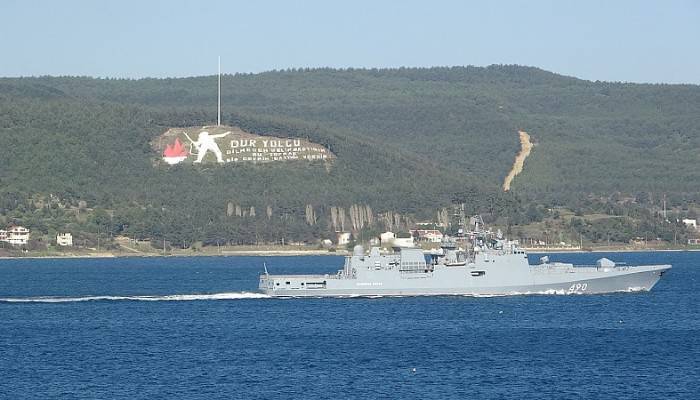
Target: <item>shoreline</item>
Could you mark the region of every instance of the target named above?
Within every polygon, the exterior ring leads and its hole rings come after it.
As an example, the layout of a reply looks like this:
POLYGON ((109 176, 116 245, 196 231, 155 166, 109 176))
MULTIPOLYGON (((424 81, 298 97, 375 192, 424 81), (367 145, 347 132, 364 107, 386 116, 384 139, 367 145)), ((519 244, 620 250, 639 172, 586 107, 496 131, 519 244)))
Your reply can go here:
POLYGON ((236 250, 234 251, 223 251, 219 253, 173 253, 169 254, 155 253, 128 253, 124 252, 116 253, 97 253, 75 254, 49 254, 41 255, 29 253, 25 255, 11 256, 0 256, 0 260, 29 259, 91 259, 114 258, 162 258, 185 257, 226 257, 249 256, 268 256, 272 257, 295 256, 322 256, 329 255, 344 256, 350 253, 346 251, 331 252, 318 250, 236 250))
MULTIPOLYGON (((162 258, 183 257, 236 257, 240 256, 257 257, 314 256, 346 256, 352 253, 348 251, 340 251, 330 252, 326 250, 256 250, 247 249, 243 250, 230 250, 213 253, 202 252, 198 253, 173 253, 169 254, 155 253, 109 252, 78 254, 31 254, 12 256, 0 256, 0 260, 35 259, 91 259, 114 258, 149 258, 158 257, 162 258)), ((524 249, 529 254, 571 254, 594 253, 614 253, 677 252, 700 252, 698 248, 682 249, 655 249, 651 248, 641 249, 617 248, 569 249, 534 249, 524 249)), ((425 253, 430 254, 426 249, 425 253)))
POLYGON ((618 248, 614 249, 606 248, 595 248, 593 249, 581 249, 571 250, 549 249, 528 249, 524 250, 529 254, 562 253, 569 253, 573 254, 580 253, 632 253, 636 252, 640 253, 649 252, 699 252, 700 249, 695 248, 681 249, 683 248, 675 249, 656 249, 652 248, 640 249, 618 248))

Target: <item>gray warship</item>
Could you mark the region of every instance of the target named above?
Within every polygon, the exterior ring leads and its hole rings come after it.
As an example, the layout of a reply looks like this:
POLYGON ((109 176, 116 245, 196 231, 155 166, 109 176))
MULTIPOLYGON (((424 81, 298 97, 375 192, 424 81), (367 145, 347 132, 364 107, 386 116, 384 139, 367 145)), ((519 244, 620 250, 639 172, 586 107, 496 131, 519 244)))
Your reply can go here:
POLYGON ((394 248, 390 253, 382 253, 378 247, 372 247, 367 253, 361 245, 355 247, 352 255, 346 257, 344 267, 333 274, 299 275, 270 275, 266 268, 259 281, 259 291, 274 297, 346 297, 463 295, 468 296, 494 296, 540 294, 597 294, 619 292, 649 291, 672 265, 641 265, 633 266, 614 262, 606 258, 599 259, 595 265, 580 266, 567 263, 553 262, 546 256, 541 258, 539 264, 530 265, 525 251, 521 249, 516 241, 511 241, 478 229, 442 242, 440 250, 426 254, 419 248, 394 248))

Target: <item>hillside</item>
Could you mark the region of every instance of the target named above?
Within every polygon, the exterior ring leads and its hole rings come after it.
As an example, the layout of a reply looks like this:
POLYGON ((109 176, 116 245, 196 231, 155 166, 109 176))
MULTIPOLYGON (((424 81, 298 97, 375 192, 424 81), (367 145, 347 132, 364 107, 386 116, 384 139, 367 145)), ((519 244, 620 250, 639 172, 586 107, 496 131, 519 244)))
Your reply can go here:
POLYGON ((252 133, 308 139, 329 148, 338 157, 330 168, 322 163, 271 165, 180 166, 165 168, 153 165, 158 156, 148 144, 169 128, 211 124, 216 118, 216 77, 127 80, 72 77, 0 78, 0 189, 4 210, 16 210, 24 198, 45 199, 53 194, 58 208, 77 206, 83 200, 88 208, 114 209, 122 223, 111 230, 133 232, 137 224, 144 237, 163 237, 170 230, 188 238, 250 236, 251 229, 271 239, 287 234, 303 239, 338 228, 326 225, 335 206, 347 211, 354 205, 370 206, 375 214, 401 222, 394 214, 419 219, 434 219, 435 212, 456 200, 469 200, 471 209, 505 213, 525 213, 524 199, 570 204, 585 195, 637 194, 652 192, 697 199, 700 155, 700 87, 691 85, 648 85, 584 81, 528 67, 494 66, 417 69, 349 70, 320 69, 225 75, 222 84, 222 122, 252 133), (527 131, 534 146, 507 195, 500 189, 520 149, 519 130, 527 131), (256 218, 232 223, 227 211, 231 206, 257 210, 256 218), (310 205, 319 223, 304 224, 310 205), (275 218, 260 218, 271 207, 275 218))

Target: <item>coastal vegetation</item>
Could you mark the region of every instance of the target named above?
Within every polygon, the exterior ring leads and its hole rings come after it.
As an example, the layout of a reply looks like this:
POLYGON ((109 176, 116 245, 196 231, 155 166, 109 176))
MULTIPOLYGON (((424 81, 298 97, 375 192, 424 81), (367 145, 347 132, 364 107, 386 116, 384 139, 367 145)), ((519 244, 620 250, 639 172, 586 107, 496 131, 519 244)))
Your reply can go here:
POLYGON ((84 246, 109 245, 118 236, 150 240, 172 247, 188 248, 199 243, 203 245, 315 242, 322 238, 333 238, 336 231, 353 231, 357 238, 367 238, 385 229, 404 231, 417 221, 440 222, 455 203, 466 203, 468 213, 480 213, 513 236, 548 241, 600 243, 626 243, 643 238, 681 244, 691 233, 678 220, 695 215, 700 199, 697 183, 700 176, 700 87, 692 85, 655 85, 585 81, 529 67, 493 66, 485 68, 306 69, 223 76, 222 83, 222 123, 253 133, 306 139, 329 148, 337 157, 330 166, 322 162, 163 166, 149 143, 169 128, 212 124, 216 119, 216 77, 126 80, 73 77, 0 78, 0 224, 24 224, 48 245, 54 232, 70 231, 84 246), (511 181, 508 193, 501 188, 520 149, 519 131, 527 131, 533 146, 521 172, 511 181))

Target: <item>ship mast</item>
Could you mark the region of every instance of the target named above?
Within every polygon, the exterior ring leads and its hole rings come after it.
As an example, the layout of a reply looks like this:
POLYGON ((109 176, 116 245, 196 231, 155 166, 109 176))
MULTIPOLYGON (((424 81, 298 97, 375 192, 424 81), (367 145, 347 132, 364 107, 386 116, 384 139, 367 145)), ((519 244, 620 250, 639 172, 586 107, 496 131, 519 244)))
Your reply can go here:
POLYGON ((454 212, 453 216, 457 219, 457 225, 458 229, 456 235, 458 237, 463 237, 466 232, 465 227, 466 229, 465 203, 461 203, 454 205, 454 212))

